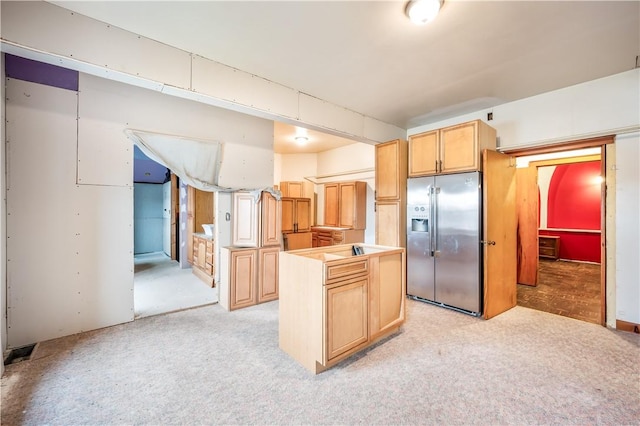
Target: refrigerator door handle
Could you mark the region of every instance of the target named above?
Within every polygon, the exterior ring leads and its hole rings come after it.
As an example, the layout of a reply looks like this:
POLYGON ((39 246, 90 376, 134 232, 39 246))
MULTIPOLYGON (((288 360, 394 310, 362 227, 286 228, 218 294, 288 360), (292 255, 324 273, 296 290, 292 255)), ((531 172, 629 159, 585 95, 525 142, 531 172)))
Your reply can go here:
POLYGON ((433 214, 432 218, 433 228, 432 236, 433 234, 432 257, 438 257, 440 253, 438 249, 438 225, 439 227, 438 220, 438 212, 439 208, 438 203, 438 195, 440 192, 441 188, 437 187, 432 189, 433 193, 433 214))
POLYGON ((430 230, 429 231, 429 248, 430 256, 434 258, 434 236, 435 228, 434 224, 435 212, 435 205, 434 188, 433 186, 429 188, 429 206, 430 210, 429 214, 430 218, 429 223, 430 230))

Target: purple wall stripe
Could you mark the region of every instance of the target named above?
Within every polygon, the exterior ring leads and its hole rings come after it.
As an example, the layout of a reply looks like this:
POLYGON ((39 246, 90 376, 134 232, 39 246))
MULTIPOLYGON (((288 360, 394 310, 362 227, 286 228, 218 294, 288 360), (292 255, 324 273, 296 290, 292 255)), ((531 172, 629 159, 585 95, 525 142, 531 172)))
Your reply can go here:
POLYGON ((78 87, 79 73, 76 71, 8 54, 5 54, 5 72, 7 77, 46 85, 74 91, 78 91, 78 87))

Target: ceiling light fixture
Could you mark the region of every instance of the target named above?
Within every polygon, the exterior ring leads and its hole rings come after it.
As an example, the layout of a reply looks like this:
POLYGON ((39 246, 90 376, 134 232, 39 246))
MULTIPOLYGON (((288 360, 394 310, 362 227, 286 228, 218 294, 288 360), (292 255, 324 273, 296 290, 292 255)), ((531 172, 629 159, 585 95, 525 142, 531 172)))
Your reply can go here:
POLYGON ((297 144, 303 146, 301 145, 305 145, 308 141, 308 137, 304 136, 297 136, 294 138, 297 144))
POLYGON ((443 0, 411 0, 406 4, 405 12, 412 22, 418 25, 422 25, 432 20, 437 16, 442 4, 443 0))

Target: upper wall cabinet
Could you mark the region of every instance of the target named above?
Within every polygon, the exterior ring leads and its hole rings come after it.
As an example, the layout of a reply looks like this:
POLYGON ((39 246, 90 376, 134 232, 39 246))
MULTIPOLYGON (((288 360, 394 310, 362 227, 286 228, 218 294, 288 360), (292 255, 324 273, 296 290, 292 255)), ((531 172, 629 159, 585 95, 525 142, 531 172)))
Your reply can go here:
POLYGON ((330 183, 325 184, 324 191, 324 225, 357 229, 365 229, 366 225, 366 182, 360 181, 354 181, 350 182, 330 183))
POLYGON ((403 140, 394 140, 389 142, 378 144, 375 146, 376 150, 375 159, 375 198, 380 201, 387 200, 402 200, 406 195, 407 161, 407 143, 403 140))
POLYGON ((250 247, 279 246, 281 242, 281 211, 280 203, 267 191, 262 192, 259 203, 255 198, 253 193, 242 191, 233 192, 232 246, 241 247, 250 247))
POLYGON ((443 173, 454 173, 468 171, 481 170, 481 154, 483 149, 496 150, 496 130, 480 120, 470 122, 409 136, 409 177, 413 177, 443 173))

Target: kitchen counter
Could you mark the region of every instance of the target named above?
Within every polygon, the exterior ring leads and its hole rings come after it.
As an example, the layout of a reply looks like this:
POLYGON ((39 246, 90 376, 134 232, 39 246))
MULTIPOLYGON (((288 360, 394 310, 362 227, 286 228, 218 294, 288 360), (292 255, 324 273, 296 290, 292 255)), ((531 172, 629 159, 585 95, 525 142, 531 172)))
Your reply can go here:
POLYGON ((279 264, 280 288, 279 317, 279 344, 281 349, 314 374, 321 372, 378 341, 396 332, 405 320, 405 304, 406 282, 405 269, 406 259, 405 248, 358 244, 365 253, 361 255, 352 255, 352 244, 281 252, 279 264))

